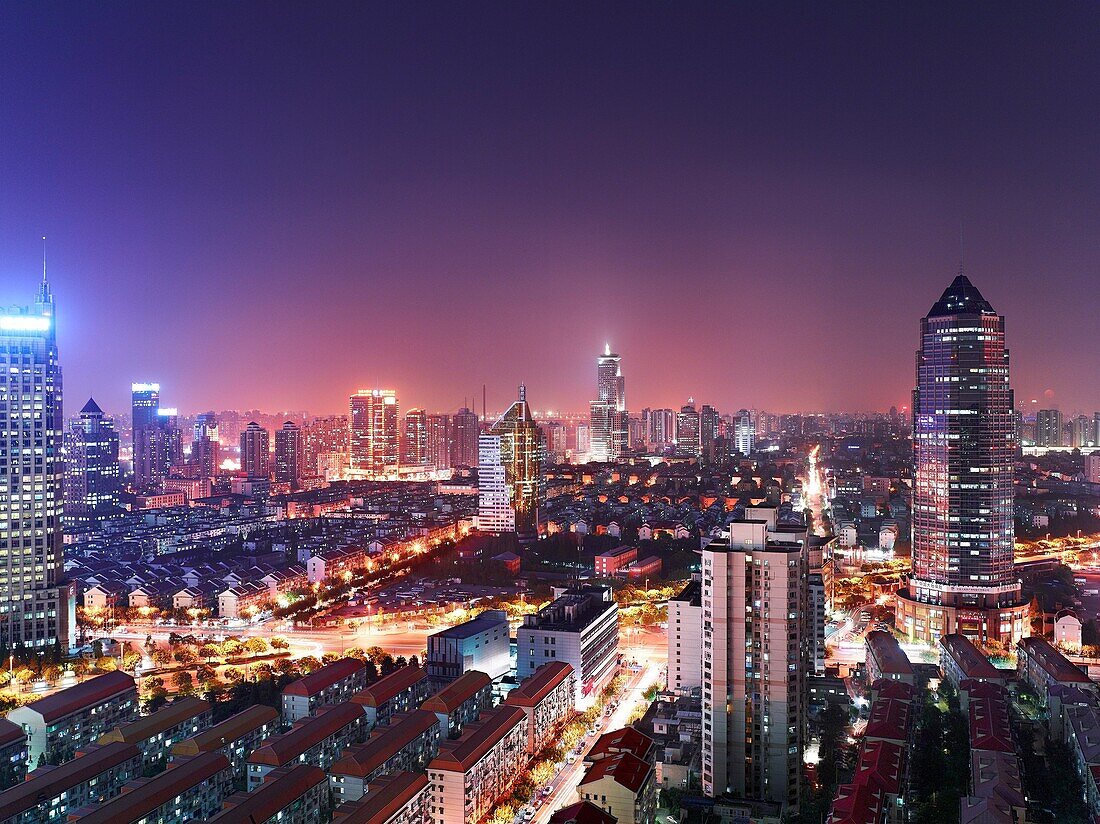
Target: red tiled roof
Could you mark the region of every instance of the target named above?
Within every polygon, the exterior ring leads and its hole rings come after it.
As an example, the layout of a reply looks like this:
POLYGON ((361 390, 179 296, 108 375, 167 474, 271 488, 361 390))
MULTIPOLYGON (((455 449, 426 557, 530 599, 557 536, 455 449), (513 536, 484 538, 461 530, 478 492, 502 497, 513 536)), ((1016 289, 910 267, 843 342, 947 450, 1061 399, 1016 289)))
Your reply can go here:
POLYGON ((172 749, 173 755, 192 756, 204 752, 219 750, 228 743, 236 740, 277 719, 279 715, 278 710, 266 705, 254 705, 209 728, 190 738, 175 744, 172 749))
POLYGON ((137 759, 141 756, 136 745, 118 742, 102 745, 92 745, 76 757, 58 766, 43 766, 31 772, 25 780, 0 794, 0 820, 7 821, 34 807, 41 802, 57 797, 62 793, 130 759, 137 759))
POLYGON ((904 676, 912 676, 914 671, 911 663, 896 639, 891 633, 879 630, 875 630, 867 634, 865 641, 867 647, 873 654, 883 673, 889 673, 904 676))
POLYGON ((627 752, 640 759, 648 761, 656 746, 655 741, 642 733, 632 726, 629 726, 602 734, 587 754, 586 759, 593 759, 599 755, 627 752))
POLYGON ((414 797, 428 786, 428 779, 425 773, 398 772, 373 782, 368 792, 359 800, 342 804, 333 812, 333 824, 383 824, 391 818, 414 797))
POLYGON ((890 741, 865 741, 861 751, 853 779, 854 783, 875 782, 886 794, 899 794, 902 774, 902 764, 904 751, 901 745, 890 741))
POLYGON ((101 702, 135 688, 135 683, 132 677, 121 671, 115 671, 93 678, 30 703, 26 707, 40 714, 47 723, 72 714, 84 708, 101 702))
POLYGON ((426 678, 426 672, 419 667, 407 666, 399 668, 353 696, 352 701, 360 705, 372 707, 377 707, 426 678))
POLYGON ((969 729, 971 750, 988 750, 1004 752, 1015 752, 1012 738, 1007 705, 1002 690, 1000 695, 985 697, 971 697, 968 703, 969 717, 969 729))
POLYGON ((579 783, 583 786, 604 778, 609 777, 635 794, 639 793, 653 769, 647 762, 628 752, 624 752, 593 762, 588 768, 584 776, 579 783))
POLYGON ((491 685, 492 681, 486 673, 474 669, 461 675, 433 696, 423 702, 422 709, 445 714, 449 714, 459 708, 462 704, 476 696, 482 690, 491 685))
POLYGON ((314 671, 291 683, 284 689, 282 694, 307 697, 314 695, 344 679, 349 677, 362 670, 365 666, 364 662, 354 658, 343 658, 314 671))
POLYGON ((910 716, 910 703, 906 701, 881 697, 873 702, 868 722, 865 731, 865 739, 870 740, 879 739, 903 743, 907 740, 908 727, 910 716))
POLYGON ((273 766, 283 766, 362 716, 362 710, 358 705, 351 703, 344 703, 321 709, 316 716, 301 720, 289 732, 269 738, 249 756, 248 762, 273 766))
POLYGON ((617 818, 596 805, 588 801, 583 801, 559 809, 551 815, 549 821, 553 824, 617 824, 617 818))
POLYGON ((218 824, 263 824, 274 819, 278 814, 319 784, 324 784, 328 777, 319 767, 303 764, 277 770, 268 775, 260 787, 251 792, 239 792, 228 797, 223 804, 224 810, 209 820, 218 824))
POLYGON ((5 747, 16 743, 21 740, 26 741, 26 735, 19 725, 5 719, 0 719, 0 747, 5 747))
POLYGON ((557 661, 542 665, 535 672, 509 693, 505 701, 509 705, 525 707, 535 707, 543 700, 573 672, 572 666, 566 662, 557 661))
POLYGON ((169 704, 147 716, 142 717, 130 723, 118 727, 103 735, 98 740, 99 744, 114 741, 136 743, 150 738, 182 723, 210 711, 211 706, 208 701, 192 696, 178 697, 169 704))
POLYGON ((884 804, 884 796, 881 789, 871 784, 870 783, 840 785, 837 790, 828 824, 879 824, 884 804))
POLYGON ((966 637, 960 634, 950 634, 941 637, 939 642, 963 673, 964 678, 984 680, 1003 680, 1010 674, 996 668, 980 650, 966 637))
POLYGON ((906 682, 890 679, 878 679, 871 685, 871 689, 876 698, 890 698, 899 700, 910 701, 915 697, 915 687, 906 682))
POLYGON ((517 726, 526 721, 526 715, 520 708, 504 705, 482 715, 480 722, 467 726, 460 738, 446 742, 441 746, 440 753, 429 765, 429 769, 467 771, 497 743, 517 726))
POLYGON ((1034 636, 1020 639, 1018 645, 1029 658, 1034 658, 1039 664, 1052 678, 1060 683, 1091 683, 1088 675, 1070 661, 1044 638, 1040 636, 1034 636))
POLYGON ((390 725, 377 729, 366 743, 352 746, 345 749, 341 758, 329 769, 332 774, 366 777, 398 752, 439 724, 439 720, 434 712, 422 709, 405 714, 395 715, 390 725))

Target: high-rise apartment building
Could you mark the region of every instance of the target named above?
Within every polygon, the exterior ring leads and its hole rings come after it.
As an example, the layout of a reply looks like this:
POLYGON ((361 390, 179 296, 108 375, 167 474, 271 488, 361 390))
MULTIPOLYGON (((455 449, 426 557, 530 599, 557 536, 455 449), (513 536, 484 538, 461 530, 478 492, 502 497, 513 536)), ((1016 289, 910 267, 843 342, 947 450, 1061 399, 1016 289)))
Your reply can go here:
POLYGON ((651 433, 650 437, 652 444, 660 449, 676 443, 676 415, 673 409, 654 409, 651 414, 651 433))
POLYGON ((427 418, 424 409, 414 408, 407 412, 404 419, 404 425, 401 462, 402 466, 428 467, 427 418))
POLYGON ((699 432, 700 454, 704 461, 710 463, 715 460, 719 425, 719 412, 713 407, 705 403, 701 408, 699 414, 699 432))
POLYGON ((698 457, 700 453, 700 447, 699 414, 693 402, 689 401, 686 405, 682 406, 676 418, 676 438, 677 452, 681 455, 689 457, 698 457))
POLYGON ((497 534, 515 532, 523 543, 533 543, 538 537, 538 512, 544 493, 544 480, 542 472, 544 443, 541 431, 534 420, 526 400, 525 386, 520 385, 518 398, 504 414, 480 436, 478 472, 479 484, 479 507, 478 526, 481 531, 497 534))
POLYGON ((806 704, 808 576, 808 527, 778 524, 776 509, 749 507, 744 521, 732 521, 724 533, 702 549, 701 567, 703 724, 702 741, 702 785, 707 796, 728 795, 783 804, 789 814, 797 814, 802 786, 802 760, 806 731, 806 704))
POLYGON ((1076 448, 1089 447, 1094 445, 1092 438, 1092 422, 1086 415, 1078 415, 1071 421, 1070 428, 1070 446, 1076 448))
POLYGON ((190 457, 190 462, 197 477, 207 479, 215 478, 220 466, 220 447, 218 425, 215 413, 211 411, 197 415, 193 428, 193 436, 190 457))
POLYGON ((73 422, 65 438, 64 524, 68 527, 81 527, 93 525, 101 519, 119 512, 119 436, 111 419, 107 417, 93 399, 89 399, 81 411, 78 420, 73 422))
POLYGON ((253 420, 245 428, 240 435, 240 461, 242 470, 248 478, 252 479, 269 478, 270 440, 268 431, 253 420))
POLYGON ((628 416, 625 400, 625 381, 621 369, 621 356, 612 352, 608 344, 603 354, 597 357, 597 397, 590 402, 590 435, 589 460, 602 462, 613 461, 628 450, 628 416))
POLYGON ((436 414, 426 415, 426 462, 428 466, 441 470, 448 469, 451 465, 451 420, 449 414, 436 414))
POLYGON ((1036 419, 1036 446, 1057 447, 1064 446, 1063 425, 1063 417, 1060 410, 1052 409, 1048 410, 1039 410, 1036 419))
POLYGON ((303 429, 303 475, 325 475, 327 466, 342 468, 348 464, 349 442, 349 419, 345 416, 328 416, 315 419, 303 429))
POLYGON ((131 422, 134 484, 136 488, 143 489, 155 486, 164 476, 164 470, 157 445, 162 440, 156 435, 159 425, 157 414, 160 402, 160 384, 147 382, 132 384, 132 397, 131 422))
POLYGON ((275 469, 274 474, 276 483, 289 483, 293 489, 300 486, 303 475, 303 437, 301 428, 292 421, 287 421, 275 432, 275 469))
POLYGON ((559 421, 548 421, 543 423, 546 442, 546 453, 548 460, 554 463, 561 463, 565 461, 567 454, 567 433, 565 424, 559 421))
POLYGON ((480 433, 480 424, 477 414, 468 408, 464 407, 456 412, 451 421, 451 433, 452 443, 451 466, 473 467, 478 465, 478 440, 480 433))
POLYGON ((44 273, 37 301, 30 306, 0 308, 0 399, 0 431, 6 436, 0 453, 0 552, 5 560, 0 566, 0 641, 9 646, 19 643, 38 649, 58 644, 64 653, 75 646, 75 600, 72 588, 61 584, 64 577, 62 527, 64 485, 62 379, 55 333, 54 303, 44 273))
POLYGON ((1027 609, 1014 568, 1013 498, 1015 435, 1004 320, 963 274, 958 275, 921 322, 921 345, 916 357, 916 388, 913 394, 913 433, 912 576, 907 589, 898 593, 896 626, 912 640, 935 642, 940 636, 957 633, 976 639, 995 639, 1011 645, 1029 632, 1027 609))
POLYGON ((752 415, 748 409, 741 409, 734 418, 734 448, 736 452, 746 456, 751 454, 755 446, 756 430, 752 415))
POLYGON ((398 400, 394 389, 363 389, 350 397, 350 449, 351 467, 373 476, 381 476, 399 463, 399 415, 398 400))

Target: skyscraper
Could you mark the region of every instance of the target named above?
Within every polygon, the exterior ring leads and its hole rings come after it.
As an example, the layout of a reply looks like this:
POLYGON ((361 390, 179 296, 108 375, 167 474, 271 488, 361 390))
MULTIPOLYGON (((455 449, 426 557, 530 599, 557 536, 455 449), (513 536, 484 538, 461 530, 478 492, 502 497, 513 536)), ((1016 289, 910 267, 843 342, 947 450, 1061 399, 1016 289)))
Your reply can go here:
POLYGON ((303 443, 302 432, 298 425, 291 421, 286 421, 275 433, 275 470, 274 474, 276 483, 288 483, 293 488, 298 488, 301 484, 301 479, 303 475, 303 443))
POLYGON ((676 436, 677 452, 682 455, 690 457, 699 457, 700 450, 699 414, 693 403, 693 401, 681 407, 676 419, 676 436))
POLYGON ((921 345, 916 357, 916 388, 913 394, 913 437, 914 459, 912 537, 912 576, 907 589, 898 593, 896 624, 910 639, 931 642, 951 632, 1012 643, 1029 632, 1027 606, 1014 571, 1013 493, 1015 437, 1004 320, 964 275, 959 274, 921 322, 921 345))
POLYGON ((705 403, 701 408, 699 414, 699 432, 700 454, 704 462, 711 463, 715 460, 716 455, 715 451, 717 442, 719 425, 719 415, 717 409, 705 403))
POLYGON ((451 464, 451 423, 450 416, 446 414, 429 414, 426 418, 426 433, 427 465, 442 470, 450 468, 451 464))
POLYGON ((651 414, 651 441, 657 448, 664 448, 675 443, 676 439, 675 431, 676 417, 674 410, 665 408, 653 410, 651 414))
POLYGON ((332 469, 340 470, 348 464, 349 442, 349 420, 347 416, 328 416, 314 419, 303 431, 303 475, 321 475, 332 474, 332 469))
POLYGON ((350 439, 351 467, 372 476, 379 477, 385 474, 388 468, 397 466, 399 461, 398 401, 395 389, 362 389, 350 397, 350 439))
POLYGON ((749 456, 755 447, 756 430, 751 413, 746 409, 741 409, 735 417, 734 426, 734 447, 737 452, 745 456, 749 456))
POLYGON ((613 461, 628 450, 628 416, 625 400, 625 381, 621 369, 621 356, 611 352, 609 345, 605 345, 605 352, 597 358, 597 397, 590 402, 590 437, 589 460, 602 462, 613 461))
POLYGON ((37 301, 32 306, 0 308, 0 399, 0 432, 4 432, 6 448, 0 450, 0 550, 5 560, 0 566, 0 639, 9 646, 18 643, 37 649, 59 644, 63 652, 75 647, 75 600, 72 588, 63 584, 62 515, 64 494, 62 376, 55 334, 54 304, 44 272, 37 301))
POLYGON ((535 422, 526 401, 525 387, 520 385, 518 399, 479 439, 479 507, 478 526, 481 531, 497 534, 515 532, 523 544, 537 541, 539 507, 544 494, 544 479, 542 473, 544 443, 541 431, 535 422))
POLYGON ((1038 410, 1036 421, 1036 446, 1059 447, 1064 446, 1063 425, 1063 417, 1060 410, 1052 409, 1038 410))
POLYGON ((401 462, 402 466, 424 467, 428 466, 427 417, 424 409, 414 408, 407 412, 404 419, 404 425, 401 462))
POLYGON ((215 477, 220 467, 220 447, 218 427, 215 412, 210 411, 198 415, 194 424, 190 460, 197 477, 211 479, 215 477))
POLYGON ((749 508, 744 521, 731 522, 724 533, 701 550, 703 691, 702 780, 704 794, 713 797, 726 795, 785 804, 789 814, 798 812, 806 728, 806 673, 811 663, 808 658, 808 529, 803 525, 779 525, 775 508, 749 508))
POLYGON ((158 460, 157 439, 155 432, 158 427, 157 413, 160 402, 160 385, 156 383, 133 383, 132 388, 132 409, 131 422, 134 484, 137 489, 144 489, 156 485, 164 476, 163 468, 158 460))
POLYGON ((269 477, 270 440, 268 431, 253 420, 245 428, 240 435, 240 450, 241 468, 248 478, 265 478, 269 477))
POLYGON ((452 447, 451 466, 473 467, 478 465, 478 441, 480 430, 478 415, 465 406, 452 417, 451 428, 452 447))
POLYGON ((64 506, 64 522, 67 529, 94 526, 100 519, 119 512, 119 436, 110 418, 106 416, 93 399, 89 399, 66 434, 65 441, 66 448, 64 506))

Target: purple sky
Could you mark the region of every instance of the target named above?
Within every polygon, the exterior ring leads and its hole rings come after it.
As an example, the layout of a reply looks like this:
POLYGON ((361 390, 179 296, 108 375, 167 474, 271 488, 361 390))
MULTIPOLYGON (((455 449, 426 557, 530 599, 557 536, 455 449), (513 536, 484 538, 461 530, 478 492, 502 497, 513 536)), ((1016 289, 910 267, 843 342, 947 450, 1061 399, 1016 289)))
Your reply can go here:
POLYGON ((1100 10, 1090 4, 797 4, 481 4, 65 3, 0 5, 0 303, 26 302, 34 294, 41 235, 48 235, 70 412, 92 393, 107 409, 124 409, 131 380, 160 380, 166 403, 188 410, 225 407, 338 411, 357 386, 395 386, 405 407, 453 408, 488 383, 490 409, 502 407, 523 379, 534 407, 581 409, 594 392, 594 358, 606 339, 623 355, 629 407, 679 405, 691 394, 722 409, 861 409, 908 405, 918 321, 958 270, 961 228, 966 271, 1006 320, 1019 405, 1048 391, 1064 411, 1100 409, 1100 94, 1100 10))

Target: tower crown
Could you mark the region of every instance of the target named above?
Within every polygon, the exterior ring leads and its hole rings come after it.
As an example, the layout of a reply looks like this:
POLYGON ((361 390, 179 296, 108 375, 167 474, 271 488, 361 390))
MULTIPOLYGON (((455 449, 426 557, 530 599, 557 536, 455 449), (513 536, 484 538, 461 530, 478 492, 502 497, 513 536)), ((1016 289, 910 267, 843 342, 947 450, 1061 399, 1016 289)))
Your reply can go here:
POLYGON ((983 313, 996 314, 991 305, 965 275, 960 272, 929 311, 928 316, 933 317, 960 314, 978 314, 983 313))

